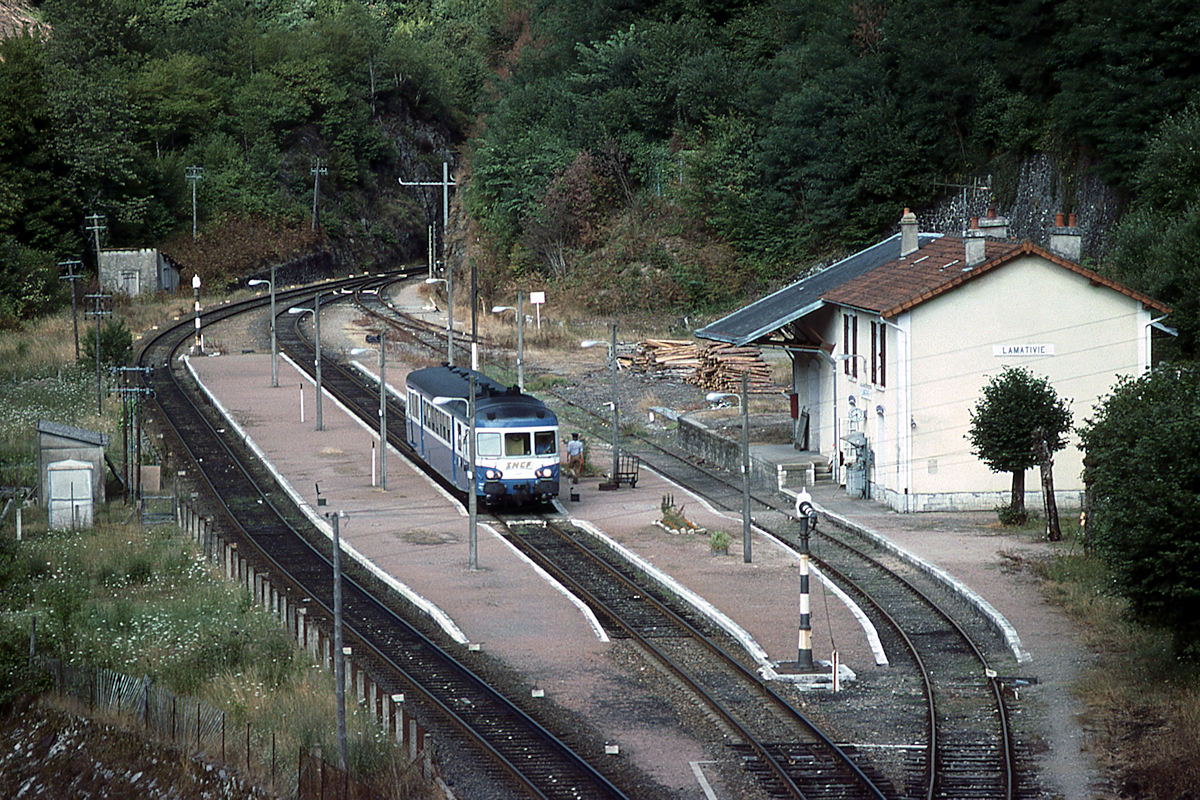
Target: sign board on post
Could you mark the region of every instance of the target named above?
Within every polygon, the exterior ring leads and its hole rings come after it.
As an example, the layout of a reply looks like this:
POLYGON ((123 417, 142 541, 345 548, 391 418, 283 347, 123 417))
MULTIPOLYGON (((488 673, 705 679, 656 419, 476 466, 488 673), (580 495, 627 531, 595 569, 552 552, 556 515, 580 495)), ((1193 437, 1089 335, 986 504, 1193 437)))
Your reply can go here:
POLYGON ((535 305, 536 309, 537 328, 540 330, 540 306, 546 302, 546 296, 544 291, 534 291, 529 293, 530 302, 535 305))

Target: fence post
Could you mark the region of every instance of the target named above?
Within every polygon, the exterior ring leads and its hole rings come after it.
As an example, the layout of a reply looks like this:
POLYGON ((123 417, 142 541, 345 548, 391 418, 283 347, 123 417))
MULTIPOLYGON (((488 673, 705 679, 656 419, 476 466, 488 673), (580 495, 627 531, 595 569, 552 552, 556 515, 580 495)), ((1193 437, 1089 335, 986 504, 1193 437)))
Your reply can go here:
POLYGON ((401 693, 395 693, 390 695, 389 718, 388 724, 391 735, 400 745, 403 749, 404 727, 404 695, 401 693))
POLYGON ((431 733, 425 733, 422 738, 422 745, 421 749, 422 757, 422 769, 424 778, 427 782, 432 779, 432 749, 431 745, 432 737, 431 733))
POLYGON ((415 718, 410 717, 408 720, 408 745, 410 760, 416 760, 418 753, 418 733, 417 722, 415 718))
POLYGON ((144 727, 148 729, 149 725, 150 693, 150 680, 148 676, 143 676, 142 686, 143 688, 143 715, 144 727))

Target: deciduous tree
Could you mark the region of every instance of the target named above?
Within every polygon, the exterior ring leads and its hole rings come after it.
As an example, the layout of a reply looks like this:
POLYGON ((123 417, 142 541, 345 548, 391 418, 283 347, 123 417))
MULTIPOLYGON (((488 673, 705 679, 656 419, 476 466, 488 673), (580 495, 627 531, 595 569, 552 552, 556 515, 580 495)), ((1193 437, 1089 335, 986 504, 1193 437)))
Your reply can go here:
POLYGON ((1012 472, 1012 487, 1008 518, 1016 521, 1025 519, 1024 494, 1024 472, 1038 463, 1038 451, 1042 442, 1051 454, 1064 447, 1072 416, 1066 400, 1059 398, 1047 378, 1036 376, 1023 367, 1008 367, 983 387, 982 395, 970 413, 971 422, 968 436, 972 444, 972 451, 995 472, 1012 472))

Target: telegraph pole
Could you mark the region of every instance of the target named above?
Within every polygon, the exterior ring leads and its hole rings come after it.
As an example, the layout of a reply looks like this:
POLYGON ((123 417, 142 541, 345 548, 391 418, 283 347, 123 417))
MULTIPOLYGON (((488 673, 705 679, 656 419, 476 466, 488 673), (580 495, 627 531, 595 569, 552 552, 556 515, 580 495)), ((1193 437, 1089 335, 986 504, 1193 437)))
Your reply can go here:
MULTIPOLYGON (((457 185, 449 177, 448 161, 443 161, 442 180, 438 182, 432 181, 407 181, 402 178, 397 178, 401 186, 422 187, 442 186, 442 223, 441 260, 447 271, 446 281, 448 310, 448 328, 452 343, 453 336, 453 268, 446 254, 446 242, 448 226, 448 193, 450 188, 457 185)), ((453 367, 453 346, 451 343, 448 353, 448 363, 453 367)))
POLYGON ((327 168, 322 165, 322 160, 317 156, 314 166, 309 170, 314 177, 313 204, 311 230, 316 231, 319 190, 319 182, 320 176, 328 174, 327 168))
POLYGON ((84 218, 87 223, 85 230, 92 232, 94 236, 94 244, 96 255, 98 282, 102 283, 102 279, 100 259, 100 236, 102 231, 106 230, 106 216, 94 213, 84 218))
POLYGON ((197 201, 196 197, 197 183, 202 177, 204 171, 202 167, 193 165, 186 168, 185 175, 185 179, 191 183, 192 207, 192 228, 193 240, 195 241, 197 237, 197 201))
POLYGON ((69 280, 71 285, 72 314, 74 339, 75 357, 77 362, 80 357, 77 306, 77 292, 76 281, 84 276, 75 272, 75 268, 82 268, 82 262, 78 260, 68 260, 59 262, 58 267, 66 267, 67 275, 60 276, 60 280, 69 280))
POLYGON ((93 301, 94 305, 93 310, 84 312, 88 316, 94 317, 96 321, 95 357, 96 361, 97 401, 97 413, 102 414, 102 385, 101 362, 101 326, 100 321, 102 317, 111 317, 113 311, 103 308, 104 302, 112 298, 112 294, 98 293, 85 295, 85 299, 93 301))

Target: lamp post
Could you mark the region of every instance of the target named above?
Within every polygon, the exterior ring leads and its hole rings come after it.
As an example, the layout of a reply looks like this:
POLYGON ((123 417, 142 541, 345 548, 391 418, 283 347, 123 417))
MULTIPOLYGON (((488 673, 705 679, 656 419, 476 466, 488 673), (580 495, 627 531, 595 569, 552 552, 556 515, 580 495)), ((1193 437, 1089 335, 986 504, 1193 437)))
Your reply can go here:
POLYGON ((427 278, 425 282, 428 284, 445 283, 447 294, 447 365, 454 366, 453 332, 453 307, 452 284, 452 269, 447 263, 447 278, 443 279, 439 278, 427 278))
POLYGON ((469 544, 469 569, 473 571, 478 569, 477 505, 476 460, 476 380, 474 371, 470 371, 468 380, 469 384, 468 398, 440 396, 433 398, 432 402, 436 405, 443 406, 453 402, 463 402, 467 405, 468 425, 468 504, 469 526, 468 534, 469 544))
POLYGON ((271 387, 278 387, 277 352, 276 325, 276 283, 275 278, 276 266, 272 263, 271 270, 271 276, 269 280, 255 279, 248 281, 249 286, 260 285, 265 283, 269 285, 270 297, 270 312, 271 362, 272 372, 271 387))
POLYGON ((345 709, 345 682, 342 613, 342 579, 341 572, 339 519, 343 512, 330 512, 325 515, 332 527, 333 545, 332 549, 334 622, 334 656, 335 690, 337 709, 337 726, 339 757, 339 768, 345 771, 347 767, 347 747, 345 709))
POLYGON ((517 346, 517 366, 518 388, 524 394, 524 351, 523 340, 524 318, 523 308, 524 302, 524 292, 518 292, 517 306, 493 306, 492 312, 498 314, 508 311, 514 311, 516 316, 518 337, 517 346))
MULTIPOLYGON (((613 488, 617 488, 618 484, 619 464, 619 418, 617 376, 618 367, 617 350, 616 323, 611 323, 611 340, 608 353, 608 363, 610 371, 612 397, 611 401, 612 415, 612 468, 611 479, 613 488)), ((601 344, 601 340, 585 340, 579 345, 584 348, 590 348, 601 344)))
POLYGON ((321 346, 319 317, 321 292, 319 290, 315 296, 313 307, 297 306, 288 309, 289 314, 313 313, 314 323, 315 354, 314 358, 316 387, 316 413, 317 419, 316 430, 323 431, 322 400, 321 346))
MULTIPOLYGON (((387 489, 386 454, 387 450, 387 405, 386 360, 385 356, 386 348, 386 329, 381 329, 379 335, 379 426, 380 448, 379 463, 381 488, 387 489)), ((349 352, 358 355, 369 351, 365 348, 354 348, 349 352)))
POLYGON ((705 397, 710 403, 728 397, 739 397, 742 418, 741 443, 741 463, 743 498, 742 510, 743 526, 743 558, 745 563, 752 563, 751 535, 750 455, 749 438, 748 400, 748 372, 742 374, 740 395, 720 392, 710 392, 705 397))

